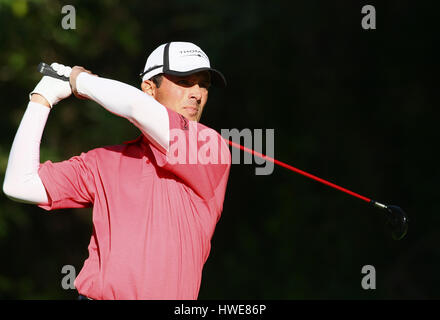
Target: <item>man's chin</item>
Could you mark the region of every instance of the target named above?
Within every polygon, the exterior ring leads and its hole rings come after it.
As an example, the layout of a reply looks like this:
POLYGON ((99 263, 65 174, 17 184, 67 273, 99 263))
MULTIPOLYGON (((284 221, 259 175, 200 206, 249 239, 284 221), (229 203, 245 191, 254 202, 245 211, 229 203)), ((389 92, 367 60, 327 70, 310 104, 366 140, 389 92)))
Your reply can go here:
POLYGON ((190 115, 188 112, 182 112, 181 114, 187 119, 193 121, 198 121, 199 119, 199 118, 198 114, 195 114, 195 115, 191 113, 190 115))

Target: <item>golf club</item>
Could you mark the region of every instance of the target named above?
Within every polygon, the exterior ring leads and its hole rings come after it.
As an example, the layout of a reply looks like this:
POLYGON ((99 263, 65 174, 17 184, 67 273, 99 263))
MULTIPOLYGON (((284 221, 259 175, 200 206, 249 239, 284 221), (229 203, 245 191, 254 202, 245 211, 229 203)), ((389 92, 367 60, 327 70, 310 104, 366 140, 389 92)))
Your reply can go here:
POLYGON ((237 148, 266 160, 311 179, 331 187, 345 193, 367 202, 374 207, 381 209, 386 214, 387 224, 390 229, 392 236, 394 240, 400 240, 406 235, 408 228, 408 218, 405 212, 400 207, 393 205, 385 205, 366 197, 344 188, 306 172, 278 160, 270 157, 231 141, 227 140, 230 145, 237 148))
MULTIPOLYGON (((266 160, 318 182, 367 202, 374 207, 381 209, 385 213, 392 236, 393 240, 400 240, 406 235, 408 228, 408 218, 405 212, 400 207, 393 205, 385 205, 344 188, 306 172, 280 161, 231 141, 229 139, 225 139, 230 146, 237 148, 266 160)), ((69 78, 58 75, 54 69, 48 64, 41 62, 38 66, 38 71, 44 75, 60 79, 65 81, 69 81, 69 78)))
POLYGON ((70 81, 68 77, 58 75, 56 71, 49 65, 43 62, 41 62, 38 66, 38 72, 42 73, 43 75, 48 76, 62 80, 66 81, 70 81))

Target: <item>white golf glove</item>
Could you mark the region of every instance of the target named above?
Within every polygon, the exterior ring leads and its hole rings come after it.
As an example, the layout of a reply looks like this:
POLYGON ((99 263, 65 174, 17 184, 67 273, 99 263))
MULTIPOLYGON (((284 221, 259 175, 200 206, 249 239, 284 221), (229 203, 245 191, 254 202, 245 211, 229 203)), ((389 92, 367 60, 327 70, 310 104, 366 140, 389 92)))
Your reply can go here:
MULTIPOLYGON (((65 81, 51 77, 47 76, 43 76, 43 77, 32 92, 28 95, 30 99, 31 95, 37 93, 44 97, 50 104, 51 108, 60 101, 70 96, 72 92, 69 81, 65 81)), ((57 73, 58 75, 63 76, 70 77, 71 68, 57 63, 52 63, 51 66, 57 73)))

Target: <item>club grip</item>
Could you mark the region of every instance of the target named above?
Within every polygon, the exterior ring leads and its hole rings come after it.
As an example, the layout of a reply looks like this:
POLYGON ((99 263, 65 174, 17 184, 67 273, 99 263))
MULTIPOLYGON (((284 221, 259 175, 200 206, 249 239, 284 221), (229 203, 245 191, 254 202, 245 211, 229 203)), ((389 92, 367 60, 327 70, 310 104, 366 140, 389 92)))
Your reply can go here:
POLYGON ((42 73, 43 75, 48 76, 59 79, 65 81, 69 81, 69 78, 67 77, 58 75, 56 71, 49 65, 43 62, 41 62, 38 66, 38 72, 42 73))

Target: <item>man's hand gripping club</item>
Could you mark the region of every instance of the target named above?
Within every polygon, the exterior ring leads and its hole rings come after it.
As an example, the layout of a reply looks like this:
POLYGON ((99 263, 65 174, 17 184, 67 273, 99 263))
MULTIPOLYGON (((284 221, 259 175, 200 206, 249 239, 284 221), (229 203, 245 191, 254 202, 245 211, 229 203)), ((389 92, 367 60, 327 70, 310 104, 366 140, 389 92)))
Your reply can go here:
POLYGON ((86 99, 77 92, 76 81, 77 77, 80 73, 84 72, 92 74, 89 70, 79 66, 76 66, 72 68, 56 63, 52 63, 51 67, 61 76, 69 77, 69 82, 47 76, 43 76, 43 77, 32 92, 30 94, 30 101, 44 105, 51 108, 60 101, 68 97, 73 93, 77 98, 86 99))

